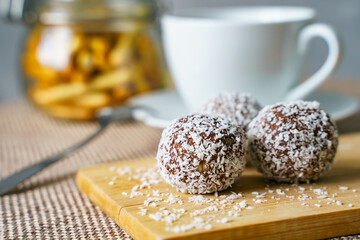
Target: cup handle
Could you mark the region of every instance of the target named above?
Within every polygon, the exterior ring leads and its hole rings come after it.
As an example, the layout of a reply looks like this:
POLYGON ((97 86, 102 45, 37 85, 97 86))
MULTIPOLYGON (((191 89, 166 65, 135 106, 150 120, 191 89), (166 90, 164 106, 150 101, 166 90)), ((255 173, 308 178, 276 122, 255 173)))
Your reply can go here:
POLYGON ((341 53, 341 48, 338 37, 332 27, 325 24, 319 23, 315 23, 307 26, 303 28, 299 35, 298 40, 298 54, 300 55, 300 59, 304 59, 306 51, 308 44, 312 38, 316 37, 320 37, 324 39, 327 44, 329 49, 327 58, 324 63, 317 72, 316 72, 304 82, 298 86, 294 88, 288 93, 284 99, 284 101, 291 101, 301 99, 305 97, 318 88, 321 83, 325 81, 328 77, 335 69, 340 59, 341 53))

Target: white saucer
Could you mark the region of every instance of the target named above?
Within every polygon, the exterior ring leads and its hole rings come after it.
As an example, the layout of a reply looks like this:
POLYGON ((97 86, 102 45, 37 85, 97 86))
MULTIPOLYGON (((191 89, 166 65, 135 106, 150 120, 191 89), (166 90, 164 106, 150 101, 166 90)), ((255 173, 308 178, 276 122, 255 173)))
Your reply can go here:
MULTIPOLYGON (((137 96, 131 99, 132 104, 140 107, 133 110, 133 117, 137 120, 141 121, 150 126, 161 128, 165 128, 173 120, 189 113, 189 112, 177 93, 175 91, 165 90, 157 91, 137 96)), ((357 100, 348 96, 326 92, 314 92, 305 99, 308 100, 315 100, 319 102, 324 110, 330 114, 333 120, 337 121, 345 118, 357 112, 359 105, 357 100)))

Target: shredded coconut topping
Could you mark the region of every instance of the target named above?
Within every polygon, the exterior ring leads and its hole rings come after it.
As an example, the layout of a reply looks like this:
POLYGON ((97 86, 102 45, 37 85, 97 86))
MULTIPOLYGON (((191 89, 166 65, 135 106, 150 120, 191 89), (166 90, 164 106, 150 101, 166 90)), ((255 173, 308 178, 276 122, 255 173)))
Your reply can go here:
POLYGON ((282 103, 265 107, 249 125, 248 135, 249 135, 251 159, 254 165, 263 173, 265 177, 282 182, 294 182, 315 180, 329 170, 335 155, 338 143, 338 133, 335 125, 328 116, 325 111, 321 110, 318 102, 314 102, 296 101, 291 103, 282 103))
POLYGON ((216 221, 219 223, 228 223, 234 221, 232 219, 228 218, 223 218, 216 221))
POLYGON ((110 175, 105 179, 114 179, 116 185, 112 186, 114 192, 125 179, 137 179, 136 183, 131 184, 131 191, 121 192, 123 198, 137 198, 134 202, 143 203, 134 211, 138 216, 149 221, 157 221, 159 225, 163 227, 165 231, 176 232, 184 232, 199 229, 209 229, 216 228, 221 224, 226 225, 230 222, 244 221, 244 217, 246 218, 251 214, 251 210, 257 208, 263 213, 272 210, 271 205, 274 203, 279 203, 283 201, 293 201, 292 205, 297 205, 306 208, 319 208, 331 205, 334 209, 355 207, 354 204, 345 200, 344 196, 353 195, 355 200, 359 196, 353 190, 353 186, 348 186, 338 185, 337 188, 347 190, 333 193, 334 189, 314 183, 301 185, 293 184, 292 185, 271 183, 264 188, 244 189, 240 192, 236 190, 204 195, 199 195, 175 194, 167 188, 163 189, 164 180, 161 177, 157 167, 153 165, 144 167, 132 167, 126 170, 114 167, 109 168, 110 174, 117 174, 116 176, 110 175), (158 183, 162 185, 155 185, 158 183))
POLYGON ((217 116, 202 114, 193 114, 176 120, 163 131, 158 150, 157 158, 161 176, 169 183, 173 186, 177 187, 181 192, 186 192, 196 194, 204 194, 224 190, 233 184, 235 180, 244 170, 246 161, 244 157, 246 145, 246 134, 242 129, 230 121, 217 116))
POLYGON ((242 126, 246 129, 251 120, 256 117, 261 108, 257 102, 250 94, 244 93, 221 93, 209 100, 199 108, 197 112, 201 113, 216 114, 220 115, 222 117, 227 118, 242 126))

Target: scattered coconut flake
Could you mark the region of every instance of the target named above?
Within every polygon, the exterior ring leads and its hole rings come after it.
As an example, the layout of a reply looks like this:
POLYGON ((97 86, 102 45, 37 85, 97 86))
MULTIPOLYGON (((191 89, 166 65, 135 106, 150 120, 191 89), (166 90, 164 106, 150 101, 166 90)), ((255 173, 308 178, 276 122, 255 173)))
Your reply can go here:
POLYGON ((319 196, 316 198, 323 199, 327 198, 327 195, 320 195, 322 196, 319 196))
POLYGON ((201 205, 205 203, 208 203, 214 201, 211 199, 203 197, 205 196, 199 195, 194 195, 196 196, 192 196, 188 198, 189 202, 193 202, 197 205, 201 205))
POLYGON ((144 194, 142 192, 138 191, 140 187, 140 185, 135 185, 132 189, 131 191, 130 198, 133 198, 135 196, 143 196, 144 194))
POLYGON ((348 190, 350 188, 346 186, 339 186, 337 187, 341 190, 348 190))
POLYGON ((153 190, 152 192, 152 196, 157 197, 161 196, 160 195, 160 194, 159 190, 153 190))
POLYGON ((205 225, 204 225, 203 229, 209 230, 212 229, 212 225, 211 224, 207 224, 205 225))
POLYGON ((266 196, 266 192, 263 193, 258 195, 257 194, 256 198, 265 198, 266 196))
POLYGON ((200 217, 195 217, 193 221, 193 223, 203 223, 204 221, 204 219, 200 217))
POLYGON ((194 212, 190 213, 190 216, 193 216, 191 217, 195 216, 202 215, 208 212, 212 212, 216 211, 223 210, 223 208, 219 208, 216 206, 212 205, 205 208, 201 209, 196 209, 194 212))
POLYGON ((107 184, 109 184, 111 186, 115 184, 115 182, 111 181, 107 184))
POLYGON ((147 199, 144 201, 144 205, 147 206, 148 206, 151 204, 149 203, 158 202, 162 200, 162 198, 151 197, 147 199))
POLYGON ((179 213, 183 214, 187 211, 185 209, 181 208, 179 209, 173 208, 174 213, 179 213))
POLYGON ((350 203, 349 202, 348 207, 353 207, 353 205, 354 204, 350 203))
POLYGON ((149 214, 149 217, 157 221, 162 221, 166 223, 167 225, 171 225, 182 216, 182 214, 178 214, 172 213, 171 212, 167 210, 162 210, 164 211, 159 211, 153 214, 149 214))
POLYGON ((280 195, 285 195, 285 192, 280 189, 276 189, 276 193, 280 195))
POLYGON ((228 216, 232 217, 230 216, 236 216, 237 217, 241 215, 238 213, 238 212, 230 210, 229 212, 228 210, 228 216))
POLYGON ((312 197, 308 195, 303 193, 304 194, 299 195, 298 198, 300 201, 304 201, 312 199, 312 197))
POLYGON ((179 225, 172 227, 166 227, 166 231, 178 233, 181 232, 185 232, 192 229, 196 228, 197 229, 204 229, 208 230, 212 229, 212 225, 207 223, 193 223, 191 224, 179 225))
POLYGON ((254 203, 257 204, 267 202, 267 200, 263 199, 253 199, 254 203))
POLYGON ((321 207, 321 205, 319 204, 313 204, 317 207, 321 207))
POLYGON ((231 192, 231 195, 227 196, 226 199, 230 200, 234 200, 242 197, 242 193, 239 193, 231 192))
POLYGON ((183 200, 178 197, 178 195, 173 195, 172 193, 167 197, 169 198, 165 200, 166 203, 173 204, 177 204, 181 205, 183 204, 183 200))
POLYGON ((215 222, 222 223, 228 223, 234 221, 230 218, 223 218, 218 220, 215 222))
POLYGON ((338 205, 342 205, 342 202, 338 201, 336 201, 337 206, 338 205))
POLYGON ((313 192, 318 195, 325 196, 323 195, 328 195, 328 192, 324 190, 319 188, 320 189, 313 189, 313 192))
POLYGON ((186 225, 180 225, 170 228, 172 227, 166 227, 166 231, 178 233, 181 232, 185 232, 194 228, 196 226, 193 224, 190 224, 186 225))
POLYGON ((244 200, 239 203, 237 204, 242 208, 243 208, 247 207, 246 200, 244 200))
POLYGON ((154 214, 149 214, 149 217, 155 220, 156 221, 160 221, 162 219, 162 215, 161 212, 157 212, 154 214))
POLYGON ((137 213, 143 216, 147 214, 147 209, 139 209, 141 210, 137 213))
POLYGON ((300 189, 298 190, 304 191, 305 189, 305 188, 301 186, 297 187, 300 189))

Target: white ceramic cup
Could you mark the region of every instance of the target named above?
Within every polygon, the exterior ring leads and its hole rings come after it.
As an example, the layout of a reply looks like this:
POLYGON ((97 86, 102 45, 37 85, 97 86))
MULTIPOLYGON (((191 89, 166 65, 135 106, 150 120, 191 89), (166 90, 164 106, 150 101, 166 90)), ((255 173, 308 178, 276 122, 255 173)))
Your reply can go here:
POLYGON ((183 10, 163 16, 161 22, 165 55, 178 92, 190 110, 195 110, 201 103, 220 92, 249 92, 263 105, 270 104, 280 101, 288 101, 304 98, 318 87, 333 71, 336 67, 340 56, 340 47, 338 39, 333 29, 327 25, 320 23, 313 23, 316 14, 313 9, 302 7, 234 7, 230 8, 208 8, 183 10), (327 58, 318 71, 304 82, 300 84, 302 66, 309 41, 315 37, 320 37, 324 39, 329 49, 327 58))

